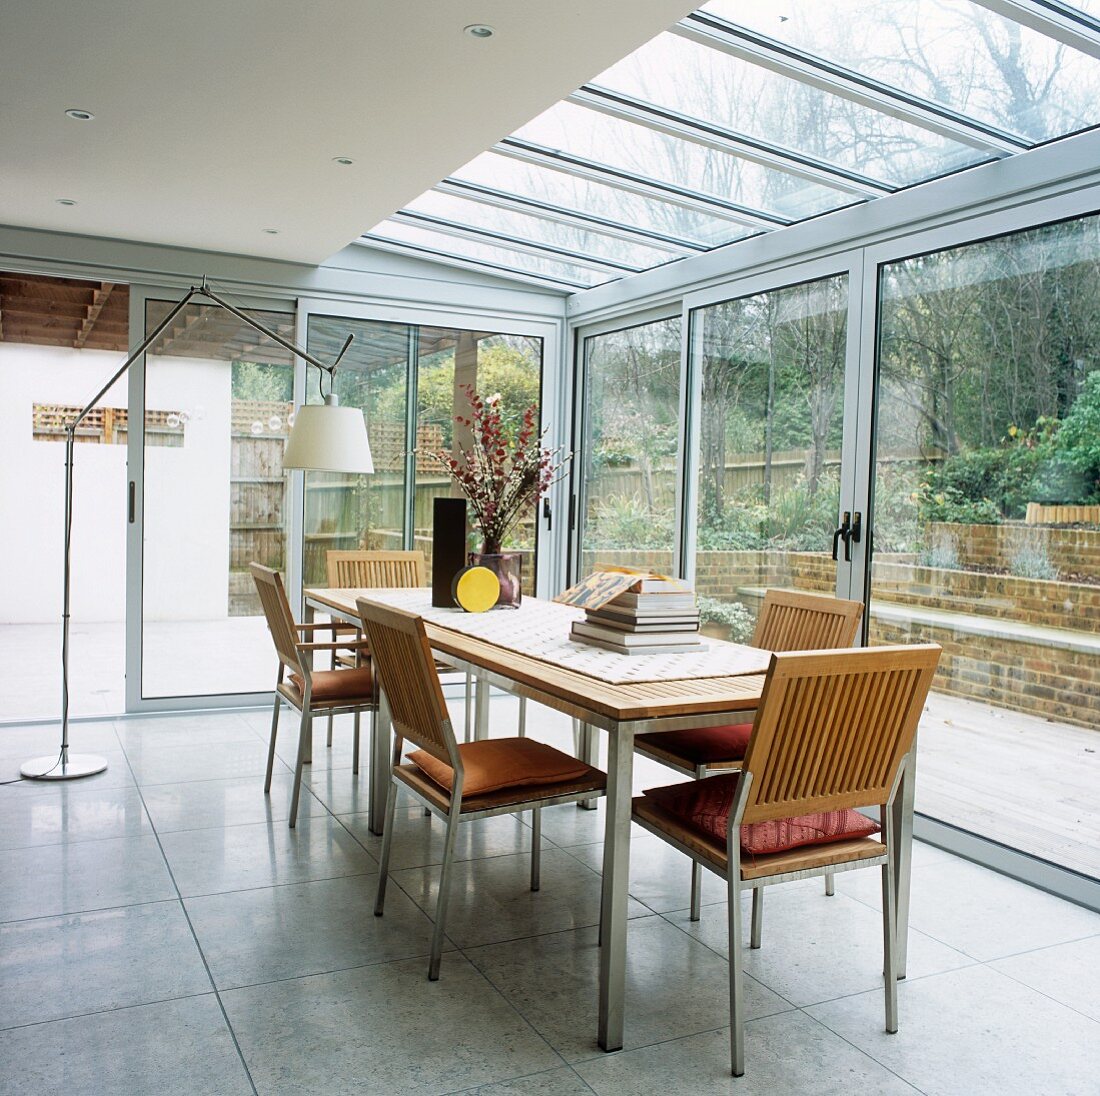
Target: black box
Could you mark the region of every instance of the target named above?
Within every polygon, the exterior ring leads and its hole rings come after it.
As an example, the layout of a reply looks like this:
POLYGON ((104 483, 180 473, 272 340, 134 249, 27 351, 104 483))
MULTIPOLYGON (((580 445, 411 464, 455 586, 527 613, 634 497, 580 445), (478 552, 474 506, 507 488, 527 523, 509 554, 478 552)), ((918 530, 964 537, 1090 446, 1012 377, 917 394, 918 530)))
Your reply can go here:
POLYGON ((433 500, 432 583, 432 607, 453 607, 455 603, 452 591, 453 578, 466 564, 466 521, 467 499, 441 497, 433 500))

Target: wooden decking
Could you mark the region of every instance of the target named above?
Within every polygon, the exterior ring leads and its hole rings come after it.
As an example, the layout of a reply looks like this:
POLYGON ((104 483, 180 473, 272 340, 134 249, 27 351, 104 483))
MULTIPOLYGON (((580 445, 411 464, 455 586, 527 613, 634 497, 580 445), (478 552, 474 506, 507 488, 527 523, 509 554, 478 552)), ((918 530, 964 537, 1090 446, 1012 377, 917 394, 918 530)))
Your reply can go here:
POLYGON ((932 693, 920 726, 916 791, 916 811, 1096 878, 1100 876, 1100 725, 1094 730, 1062 724, 964 699, 932 693))

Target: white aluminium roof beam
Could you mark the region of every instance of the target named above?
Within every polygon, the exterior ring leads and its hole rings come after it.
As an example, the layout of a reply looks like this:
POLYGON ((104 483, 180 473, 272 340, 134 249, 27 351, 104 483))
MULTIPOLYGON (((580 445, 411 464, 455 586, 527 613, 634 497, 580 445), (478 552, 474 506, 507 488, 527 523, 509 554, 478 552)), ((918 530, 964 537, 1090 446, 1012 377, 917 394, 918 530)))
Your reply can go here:
POLYGON ((509 192, 454 178, 448 178, 433 187, 433 191, 500 209, 504 209, 570 227, 593 232, 629 243, 640 244, 678 255, 707 251, 709 246, 702 243, 638 226, 633 226, 592 214, 573 210, 509 192))
POLYGON ((876 197, 898 189, 889 184, 802 153, 747 136, 616 91, 590 84, 568 96, 568 102, 627 121, 774 169, 847 193, 876 197))
POLYGON ((359 246, 369 247, 395 254, 422 256, 431 261, 471 271, 483 273, 489 272, 540 286, 549 286, 554 288, 573 290, 591 288, 583 283, 550 275, 532 272, 483 259, 473 258, 431 248, 422 245, 393 240, 365 232, 354 243, 359 246))
POLYGON ((698 44, 721 50, 730 55, 936 133, 942 136, 997 155, 1017 153, 1032 147, 1032 143, 1022 136, 986 124, 957 112, 948 107, 913 95, 706 13, 693 12, 669 31, 698 44))
POLYGON ((618 274, 639 272, 645 268, 527 239, 520 238, 409 210, 400 210, 388 219, 396 223, 405 223, 453 237, 491 245, 526 254, 540 254, 550 258, 604 272, 609 271, 618 274))
POLYGON ((1058 0, 971 0, 975 4, 1094 58, 1100 59, 1100 22, 1084 13, 1058 0))
POLYGON ((508 137, 491 148, 495 153, 538 166, 577 176, 647 198, 660 200, 702 213, 732 221, 740 225, 760 229, 772 229, 793 223, 790 219, 739 205, 714 196, 680 187, 673 184, 628 173, 603 164, 513 137, 508 137))

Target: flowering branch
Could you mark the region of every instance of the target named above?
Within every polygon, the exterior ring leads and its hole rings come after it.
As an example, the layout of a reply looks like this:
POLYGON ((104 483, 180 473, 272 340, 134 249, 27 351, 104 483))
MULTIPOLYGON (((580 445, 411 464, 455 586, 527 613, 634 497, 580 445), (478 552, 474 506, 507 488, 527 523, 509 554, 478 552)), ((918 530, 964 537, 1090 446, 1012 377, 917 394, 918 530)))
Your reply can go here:
POLYGON ((470 408, 469 417, 456 414, 455 423, 471 431, 473 444, 456 446, 461 459, 447 453, 428 451, 428 456, 440 466, 463 492, 471 504, 475 522, 482 533, 485 553, 499 553, 506 538, 530 505, 535 504, 559 479, 571 456, 564 455, 564 447, 549 449, 542 445, 547 431, 537 432, 537 404, 532 403, 524 412, 518 434, 513 438, 502 422, 499 393, 488 397, 480 397, 472 386, 466 384, 463 388, 470 408))

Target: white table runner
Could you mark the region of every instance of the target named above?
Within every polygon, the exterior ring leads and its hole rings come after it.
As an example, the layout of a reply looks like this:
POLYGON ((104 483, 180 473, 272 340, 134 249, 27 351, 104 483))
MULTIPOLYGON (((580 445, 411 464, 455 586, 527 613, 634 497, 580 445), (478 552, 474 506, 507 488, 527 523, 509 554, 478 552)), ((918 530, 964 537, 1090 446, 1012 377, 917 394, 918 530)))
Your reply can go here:
POLYGON ((412 612, 456 631, 612 684, 716 677, 766 672, 770 653, 754 648, 715 640, 704 641, 697 652, 625 655, 579 643, 570 638, 571 623, 585 616, 582 609, 525 597, 518 609, 472 614, 459 609, 436 608, 431 605, 431 591, 426 589, 369 589, 346 592, 412 612))

